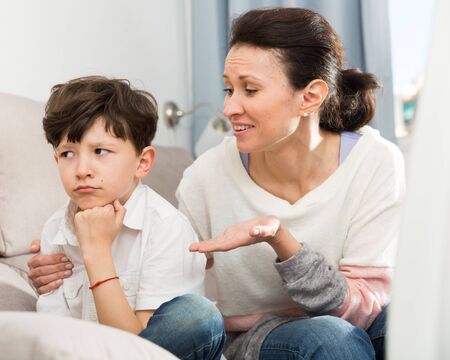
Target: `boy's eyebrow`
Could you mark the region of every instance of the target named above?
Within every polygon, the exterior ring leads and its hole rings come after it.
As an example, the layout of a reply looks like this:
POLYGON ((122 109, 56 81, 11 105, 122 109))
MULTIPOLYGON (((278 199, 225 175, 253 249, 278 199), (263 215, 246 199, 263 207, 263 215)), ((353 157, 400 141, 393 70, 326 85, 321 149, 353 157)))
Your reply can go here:
MULTIPOLYGON (((88 144, 89 147, 94 148, 103 148, 107 147, 108 148, 114 148, 118 145, 110 142, 104 142, 98 141, 100 142, 95 142, 88 144)), ((73 146, 76 144, 74 143, 69 142, 62 144, 58 145, 55 149, 56 151, 60 151, 73 148, 73 146)))
POLYGON ((117 144, 109 142, 94 142, 89 144, 89 147, 95 148, 110 147, 116 147, 117 145, 117 144))
POLYGON ((63 143, 65 144, 60 144, 56 147, 55 148, 56 151, 60 151, 62 150, 71 148, 73 144, 69 143, 63 143))

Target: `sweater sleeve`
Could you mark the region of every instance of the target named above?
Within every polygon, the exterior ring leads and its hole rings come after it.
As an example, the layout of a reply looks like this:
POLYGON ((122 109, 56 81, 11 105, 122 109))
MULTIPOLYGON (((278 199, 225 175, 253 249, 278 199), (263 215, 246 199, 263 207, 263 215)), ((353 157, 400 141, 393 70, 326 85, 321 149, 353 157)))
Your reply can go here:
POLYGON ((304 243, 302 249, 290 258, 282 262, 275 262, 275 266, 278 271, 291 298, 305 311, 311 314, 325 314, 338 308, 344 301, 347 291, 347 285, 344 276, 331 265, 326 260, 322 255, 312 250, 304 243))
POLYGON ((300 251, 286 261, 277 263, 275 265, 290 296, 303 309, 311 314, 330 314, 341 317, 362 328, 368 328, 372 322, 389 300, 389 291, 398 234, 401 201, 404 194, 404 174, 403 159, 400 153, 392 152, 393 156, 389 157, 376 168, 351 221, 338 270, 330 264, 323 256, 304 245, 300 251))

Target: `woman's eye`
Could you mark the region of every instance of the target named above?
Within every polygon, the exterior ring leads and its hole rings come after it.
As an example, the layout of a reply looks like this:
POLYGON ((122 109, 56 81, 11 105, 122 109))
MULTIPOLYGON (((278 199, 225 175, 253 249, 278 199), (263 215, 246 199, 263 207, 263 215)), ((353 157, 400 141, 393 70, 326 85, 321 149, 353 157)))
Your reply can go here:
POLYGON ((252 95, 256 93, 257 91, 256 89, 250 88, 246 88, 245 90, 247 94, 252 95))
POLYGON ((95 148, 95 153, 98 155, 105 155, 109 153, 109 150, 101 148, 97 148, 96 150, 95 148))
POLYGON ((74 153, 71 151, 65 151, 61 153, 60 156, 61 157, 66 158, 70 158, 74 156, 74 153))
POLYGON ((228 95, 231 96, 233 93, 233 89, 231 88, 224 88, 224 92, 228 95))

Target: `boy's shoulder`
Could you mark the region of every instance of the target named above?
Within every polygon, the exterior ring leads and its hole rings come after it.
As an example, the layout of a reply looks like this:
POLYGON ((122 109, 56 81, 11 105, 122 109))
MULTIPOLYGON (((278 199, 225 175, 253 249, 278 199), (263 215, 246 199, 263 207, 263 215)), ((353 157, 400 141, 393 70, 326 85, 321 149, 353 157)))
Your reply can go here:
POLYGON ((134 211, 142 211, 146 219, 160 220, 160 221, 169 219, 175 217, 184 217, 184 215, 168 201, 148 186, 142 183, 137 190, 140 192, 139 196, 139 200, 140 204, 136 204, 135 208, 129 210, 134 211))

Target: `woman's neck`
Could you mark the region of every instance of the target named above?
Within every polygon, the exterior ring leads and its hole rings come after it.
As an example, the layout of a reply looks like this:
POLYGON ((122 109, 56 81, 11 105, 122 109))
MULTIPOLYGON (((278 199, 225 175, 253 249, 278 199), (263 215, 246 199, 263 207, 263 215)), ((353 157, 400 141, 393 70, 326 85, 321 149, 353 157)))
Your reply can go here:
POLYGON ((293 203, 325 181, 339 166, 339 155, 340 139, 339 135, 319 129, 317 125, 309 123, 305 121, 297 131, 284 141, 263 152, 249 154, 249 173, 253 180, 261 187, 275 195, 293 203))

